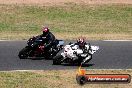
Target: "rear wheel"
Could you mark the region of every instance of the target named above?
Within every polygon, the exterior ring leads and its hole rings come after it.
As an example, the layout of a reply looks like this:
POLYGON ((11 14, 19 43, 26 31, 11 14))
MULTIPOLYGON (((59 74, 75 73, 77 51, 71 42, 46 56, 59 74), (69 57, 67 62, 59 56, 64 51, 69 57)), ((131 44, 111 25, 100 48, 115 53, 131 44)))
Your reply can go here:
POLYGON ((53 60, 53 65, 59 65, 63 62, 62 61, 63 56, 62 55, 58 55, 54 57, 53 60))
POLYGON ((26 47, 24 48, 20 51, 18 56, 19 56, 20 59, 27 59, 29 51, 30 51, 29 47, 26 47))

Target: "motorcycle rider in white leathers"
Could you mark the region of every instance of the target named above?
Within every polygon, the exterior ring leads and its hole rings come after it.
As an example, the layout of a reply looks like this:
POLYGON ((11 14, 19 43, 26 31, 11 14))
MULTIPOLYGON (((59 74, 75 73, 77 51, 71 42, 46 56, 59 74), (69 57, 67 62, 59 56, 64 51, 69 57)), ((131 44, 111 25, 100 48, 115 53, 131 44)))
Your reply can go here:
POLYGON ((83 51, 84 55, 85 53, 88 54, 87 57, 83 60, 81 64, 85 63, 86 61, 89 62, 92 58, 92 52, 90 48, 90 44, 87 44, 83 38, 79 38, 75 44, 72 44, 72 49, 81 49, 83 51))

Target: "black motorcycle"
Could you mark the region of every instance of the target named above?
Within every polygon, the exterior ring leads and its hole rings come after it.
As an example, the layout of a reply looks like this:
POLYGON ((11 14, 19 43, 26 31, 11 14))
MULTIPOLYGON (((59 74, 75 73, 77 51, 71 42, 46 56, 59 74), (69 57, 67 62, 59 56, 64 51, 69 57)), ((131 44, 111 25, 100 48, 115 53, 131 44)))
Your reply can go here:
POLYGON ((55 55, 56 57, 56 55, 59 51, 63 49, 64 41, 62 40, 58 40, 56 39, 53 45, 48 48, 44 47, 46 46, 46 42, 44 42, 44 40, 39 36, 31 38, 27 41, 27 46, 20 51, 18 55, 20 59, 52 59, 55 55))

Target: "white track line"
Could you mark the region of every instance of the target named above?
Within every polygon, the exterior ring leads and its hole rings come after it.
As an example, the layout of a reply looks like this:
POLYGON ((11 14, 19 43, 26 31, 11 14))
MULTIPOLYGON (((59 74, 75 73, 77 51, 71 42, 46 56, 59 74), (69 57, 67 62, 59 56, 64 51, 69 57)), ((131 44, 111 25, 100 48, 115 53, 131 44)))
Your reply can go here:
POLYGON ((0 40, 1 41, 28 41, 26 40, 0 40))
MULTIPOLYGON (((86 71, 95 70, 93 71, 100 70, 105 71, 106 70, 110 70, 108 71, 114 70, 118 71, 125 70, 123 71, 131 70, 132 70, 132 69, 86 69, 82 67, 81 69, 85 69, 86 71)), ((39 71, 45 71, 43 70, 10 70, 8 71, 0 71, 1 72, 26 72, 39 71)))
POLYGON ((18 41, 16 40, 0 40, 1 41, 18 41))
POLYGON ((10 70, 8 71, 0 71, 1 72, 27 72, 38 71, 42 71, 40 70, 10 70))
MULTIPOLYGON (((101 40, 104 41, 132 41, 132 40, 101 40)), ((28 41, 26 40, 0 40, 1 41, 28 41)))
POLYGON ((10 41, 8 40, 0 40, 1 41, 10 41))
POLYGON ((132 41, 132 40, 102 40, 105 41, 132 41))
MULTIPOLYGON (((132 69, 85 69, 88 70, 132 70, 132 69)), ((82 67, 82 69, 83 69, 83 68, 82 67)))

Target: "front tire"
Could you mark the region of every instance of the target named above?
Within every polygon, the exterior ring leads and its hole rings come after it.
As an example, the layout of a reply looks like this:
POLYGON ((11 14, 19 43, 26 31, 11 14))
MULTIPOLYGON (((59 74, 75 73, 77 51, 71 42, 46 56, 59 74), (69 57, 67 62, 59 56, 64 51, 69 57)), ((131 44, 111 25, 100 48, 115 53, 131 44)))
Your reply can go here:
POLYGON ((26 47, 24 48, 20 51, 18 55, 20 59, 27 59, 29 51, 30 50, 29 47, 26 47))
POLYGON ((62 61, 63 56, 62 55, 58 55, 54 57, 53 60, 53 65, 59 65, 63 62, 62 61))

